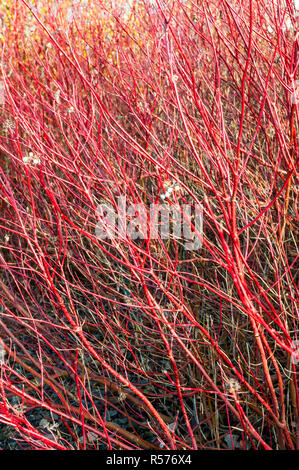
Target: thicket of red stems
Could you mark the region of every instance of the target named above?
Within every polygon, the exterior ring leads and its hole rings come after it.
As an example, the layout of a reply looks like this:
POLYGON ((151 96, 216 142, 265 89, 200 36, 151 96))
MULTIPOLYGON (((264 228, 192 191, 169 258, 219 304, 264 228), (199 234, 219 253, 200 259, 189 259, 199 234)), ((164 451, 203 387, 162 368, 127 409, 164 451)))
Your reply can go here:
POLYGON ((295 88, 298 59, 297 14, 292 1, 157 1, 137 1, 130 9, 110 6, 73 5, 73 15, 59 14, 59 5, 51 2, 41 11, 20 0, 13 3, 7 15, 2 38, 1 75, 6 97, 1 107, 0 230, 1 297, 0 330, 1 344, 0 421, 22 448, 47 449, 299 449, 297 358, 295 351, 298 329, 297 288, 298 172, 298 102, 295 88), (160 201, 168 182, 177 182, 176 189, 164 203, 203 205, 203 237, 200 250, 186 251, 183 240, 113 238, 104 240, 96 238, 97 206, 104 201, 117 207, 118 196, 126 196, 127 204, 142 203, 147 207, 160 201))

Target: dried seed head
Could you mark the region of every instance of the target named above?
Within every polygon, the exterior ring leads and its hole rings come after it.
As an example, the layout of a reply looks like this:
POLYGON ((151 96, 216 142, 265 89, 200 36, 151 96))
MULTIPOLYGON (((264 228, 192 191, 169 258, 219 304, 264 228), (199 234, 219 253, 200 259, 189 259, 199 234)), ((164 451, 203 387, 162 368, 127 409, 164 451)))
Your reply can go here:
POLYGON ((39 424, 39 428, 40 427, 49 431, 54 431, 59 427, 59 423, 55 423, 55 422, 51 424, 48 420, 43 418, 43 420, 42 418, 39 424))
POLYGON ((48 428, 50 424, 49 421, 43 418, 43 420, 42 418, 39 424, 40 427, 46 429, 48 428))
POLYGON ((20 417, 23 416, 23 415, 27 408, 24 404, 24 403, 20 402, 22 403, 18 403, 12 406, 12 408, 16 415, 20 417))
POLYGON ((228 380, 228 381, 225 385, 225 386, 227 393, 232 394, 236 393, 240 390, 241 386, 239 382, 236 379, 232 378, 228 380))
POLYGON ((119 394, 119 398, 118 396, 120 402, 124 402, 126 400, 127 394, 124 392, 120 392, 119 394))

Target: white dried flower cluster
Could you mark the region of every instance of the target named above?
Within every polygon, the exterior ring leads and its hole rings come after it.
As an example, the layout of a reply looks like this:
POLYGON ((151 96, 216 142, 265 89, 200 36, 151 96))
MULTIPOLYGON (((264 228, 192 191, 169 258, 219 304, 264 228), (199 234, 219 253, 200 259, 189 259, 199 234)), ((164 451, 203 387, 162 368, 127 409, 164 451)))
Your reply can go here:
POLYGON ((96 69, 92 69, 91 72, 91 82, 94 86, 97 83, 98 79, 98 71, 96 69))
POLYGON ((24 28, 24 33, 26 38, 30 38, 35 31, 36 30, 36 26, 32 24, 33 25, 27 26, 24 28))
POLYGON ((6 349, 5 351, 5 349, 3 340, 0 337, 0 366, 5 364, 6 349))
POLYGON ((4 105, 5 101, 5 88, 4 83, 1 79, 0 82, 0 105, 4 105))
POLYGON ((174 190, 175 191, 180 191, 181 187, 180 186, 177 182, 173 181, 174 182, 168 181, 164 184, 164 191, 166 192, 159 197, 163 200, 164 200, 170 197, 174 190))
POLYGON ((49 431, 54 431, 59 427, 59 423, 53 423, 51 424, 48 420, 43 418, 40 422, 39 425, 40 427, 49 431))
POLYGON ((8 119, 3 123, 2 127, 4 132, 9 132, 7 131, 13 132, 15 129, 15 123, 12 119, 8 119))
POLYGON ((231 394, 238 393, 241 388, 241 386, 237 379, 231 378, 230 378, 225 385, 225 390, 226 388, 227 393, 231 394))
POLYGON ((74 112, 74 107, 72 106, 71 105, 69 109, 68 110, 69 115, 70 114, 74 112))
POLYGON ((290 98, 291 104, 298 104, 299 102, 299 80, 296 80, 292 85, 293 90, 290 96, 290 98))
POLYGON ((36 156, 32 153, 34 152, 29 152, 28 155, 25 155, 22 160, 23 160, 23 163, 27 164, 31 164, 36 165, 40 164, 40 159, 36 156))
POLYGON ((285 31, 289 31, 293 29, 293 25, 292 21, 290 17, 287 17, 285 20, 284 25, 283 23, 282 30, 285 31))
POLYGON ((119 394, 119 400, 121 403, 125 401, 127 397, 127 394, 125 392, 121 391, 119 394))
POLYGON ((60 90, 58 89, 55 93, 54 98, 57 103, 60 103, 60 90))

